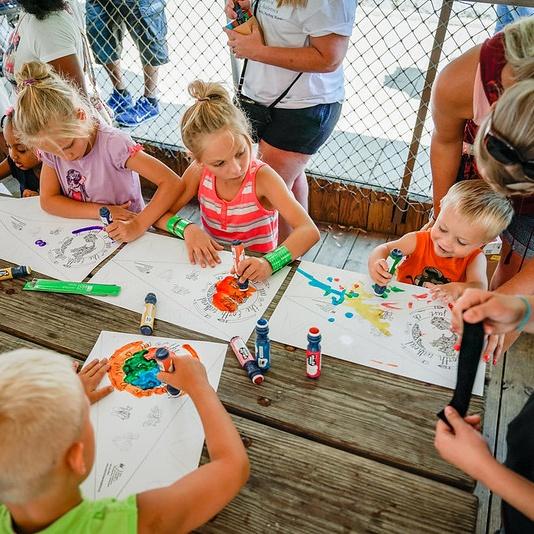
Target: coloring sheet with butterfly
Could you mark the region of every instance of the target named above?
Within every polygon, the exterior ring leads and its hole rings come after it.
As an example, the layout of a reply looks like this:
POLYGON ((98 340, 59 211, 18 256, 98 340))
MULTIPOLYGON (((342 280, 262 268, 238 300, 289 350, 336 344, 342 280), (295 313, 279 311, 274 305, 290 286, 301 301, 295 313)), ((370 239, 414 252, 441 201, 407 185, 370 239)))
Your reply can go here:
POLYGON ((156 376, 160 370, 153 354, 160 347, 166 348, 170 353, 183 354, 197 358, 204 364, 210 384, 216 391, 224 363, 227 346, 223 344, 127 334, 102 331, 85 364, 96 358, 101 359, 105 357, 110 360, 110 369, 101 384, 101 388, 110 384, 115 388, 112 393, 92 406, 90 414, 95 433, 96 447, 95 460, 92 471, 82 485, 82 492, 86 498, 97 499, 109 497, 124 498, 131 494, 168 485, 195 469, 199 463, 204 440, 204 433, 199 416, 190 398, 184 393, 176 397, 171 397, 156 376))
POLYGON ((92 282, 118 284, 123 287, 118 297, 98 297, 103 301, 131 310, 142 313, 146 294, 153 291, 157 297, 156 318, 220 339, 229 340, 236 334, 247 340, 254 329, 257 320, 263 314, 289 272, 289 268, 283 269, 263 283, 250 283, 247 291, 240 291, 235 278, 230 272, 233 264, 231 252, 220 251, 221 263, 213 268, 190 265, 184 241, 175 238, 148 233, 128 245, 117 254, 93 277, 92 282))
MULTIPOLYGON (((372 287, 372 282, 368 275, 338 269, 308 262, 301 262, 299 267, 270 319, 270 335, 273 340, 305 349, 307 345, 307 330, 313 326, 319 327, 322 335, 322 352, 327 355, 392 373, 451 388, 455 388, 458 354, 454 349, 457 337, 450 331, 450 310, 439 302, 433 301, 427 289, 402 283, 392 282, 382 297, 375 296, 372 287)), ((483 393, 485 363, 480 362, 473 392, 479 395, 483 393)))
POLYGON ((2 245, 0 249, 0 258, 18 264, 30 266, 34 271, 62 280, 77 282, 83 281, 92 270, 120 245, 110 238, 99 221, 87 219, 67 219, 51 215, 41 210, 39 196, 28 198, 0 198, 0 228, 2 235, 2 245))

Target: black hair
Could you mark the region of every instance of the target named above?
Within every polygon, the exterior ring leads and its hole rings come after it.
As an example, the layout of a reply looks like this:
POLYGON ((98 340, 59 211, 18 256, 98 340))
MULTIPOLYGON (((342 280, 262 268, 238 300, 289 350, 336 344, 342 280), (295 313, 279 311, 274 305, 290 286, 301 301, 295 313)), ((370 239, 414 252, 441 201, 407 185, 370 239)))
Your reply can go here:
POLYGON ((18 0, 18 4, 22 7, 24 11, 35 16, 38 20, 42 20, 52 13, 64 9, 66 6, 65 0, 18 0))

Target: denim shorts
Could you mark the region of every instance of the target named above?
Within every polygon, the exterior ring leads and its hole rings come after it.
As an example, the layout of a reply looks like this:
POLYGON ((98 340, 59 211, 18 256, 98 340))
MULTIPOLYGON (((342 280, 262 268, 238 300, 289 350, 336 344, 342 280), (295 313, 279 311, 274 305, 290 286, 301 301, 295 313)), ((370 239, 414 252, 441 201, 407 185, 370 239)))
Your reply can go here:
POLYGON ((342 104, 338 103, 321 104, 310 107, 298 109, 270 108, 257 103, 242 96, 239 103, 251 124, 254 142, 264 141, 278 149, 310 155, 315 154, 331 134, 340 117, 342 104))
POLYGON ((522 214, 514 215, 511 223, 502 235, 502 238, 510 244, 514 252, 526 260, 528 260, 534 257, 534 215, 522 214))
POLYGON ((122 51, 122 43, 125 30, 128 30, 139 51, 142 65, 158 66, 169 62, 166 38, 167 30, 167 22, 165 12, 165 0, 88 0, 86 4, 86 17, 87 35, 97 62, 101 64, 107 64, 120 60, 122 51))

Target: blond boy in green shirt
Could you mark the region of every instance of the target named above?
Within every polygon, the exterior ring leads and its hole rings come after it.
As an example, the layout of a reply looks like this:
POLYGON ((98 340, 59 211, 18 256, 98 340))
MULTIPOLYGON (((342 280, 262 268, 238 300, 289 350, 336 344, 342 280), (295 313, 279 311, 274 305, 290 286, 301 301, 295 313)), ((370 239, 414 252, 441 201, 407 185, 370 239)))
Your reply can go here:
MULTIPOLYGON (((0 503, 0 534, 24 533, 69 534, 148 534, 189 532, 203 524, 230 502, 245 483, 249 474, 248 458, 238 433, 231 420, 208 381, 204 366, 197 360, 187 356, 174 356, 174 373, 159 373, 162 381, 187 392, 195 405, 204 427, 207 447, 211 461, 168 486, 130 496, 124 500, 108 499, 89 501, 82 499, 79 485, 90 473, 94 460, 94 435, 89 416, 89 401, 81 382, 74 372, 68 359, 50 351, 21 349, 0 355, 0 503)), ((92 390, 90 397, 97 399, 104 395, 92 390)))

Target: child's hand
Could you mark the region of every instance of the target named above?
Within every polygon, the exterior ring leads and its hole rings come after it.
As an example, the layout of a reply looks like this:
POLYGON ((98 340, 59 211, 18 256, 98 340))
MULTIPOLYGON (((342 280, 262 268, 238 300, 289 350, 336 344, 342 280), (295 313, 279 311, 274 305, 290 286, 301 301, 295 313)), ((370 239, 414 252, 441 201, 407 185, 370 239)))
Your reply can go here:
POLYGON ((252 282, 261 282, 267 280, 272 274, 272 268, 269 262, 263 258, 251 257, 245 259, 239 263, 237 274, 233 268, 232 268, 231 272, 239 275, 239 282, 244 282, 249 279, 252 282))
POLYGON ((380 286, 385 286, 390 282, 392 278, 392 274, 388 270, 388 265, 386 259, 381 259, 369 265, 369 273, 371 278, 380 286))
POLYGON ((131 206, 131 201, 127 201, 126 203, 119 205, 106 205, 109 209, 114 222, 119 220, 126 221, 131 219, 135 217, 137 214, 127 209, 131 206))
POLYGON ((39 193, 30 189, 24 189, 22 196, 24 198, 32 197, 35 196, 39 196, 39 193))
POLYGON ((197 388, 202 388, 209 384, 206 372, 204 365, 199 360, 188 355, 172 355, 174 370, 171 372, 160 372, 157 376, 161 381, 185 392, 190 395, 194 394, 197 388))
MULTIPOLYGON (((108 386, 104 388, 96 389, 110 366, 108 360, 105 358, 101 360, 96 359, 92 361, 80 371, 78 375, 81 381, 87 396, 91 404, 95 403, 111 393, 113 390, 113 386, 108 386)), ((76 371, 79 365, 76 361, 74 367, 76 371)))
POLYGON ((208 264, 212 267, 221 262, 218 251, 223 250, 224 247, 211 238, 205 231, 195 224, 189 224, 184 231, 184 238, 191 264, 199 264, 203 269, 208 264))
MULTIPOLYGON (((225 6, 225 13, 227 18, 232 20, 237 18, 237 14, 234 10, 234 0, 227 0, 225 6)), ((251 4, 250 0, 239 0, 238 2, 241 8, 245 10, 250 8, 251 4)))
POLYGON ((491 462, 495 461, 490 452, 487 444, 480 432, 480 416, 474 415, 462 419, 456 410, 449 405, 445 409, 445 414, 453 429, 452 431, 447 424, 440 420, 437 423, 434 445, 443 459, 457 467, 477 480, 491 462))
POLYGON ((122 220, 118 221, 114 221, 109 225, 105 227, 105 230, 112 239, 118 242, 129 242, 133 241, 142 235, 145 231, 145 230, 134 217, 130 220, 124 221, 122 220))
POLYGON ((435 300, 440 300, 444 305, 453 304, 463 293, 464 289, 464 285, 460 283, 435 284, 427 282, 422 285, 426 288, 430 289, 431 296, 435 300))

